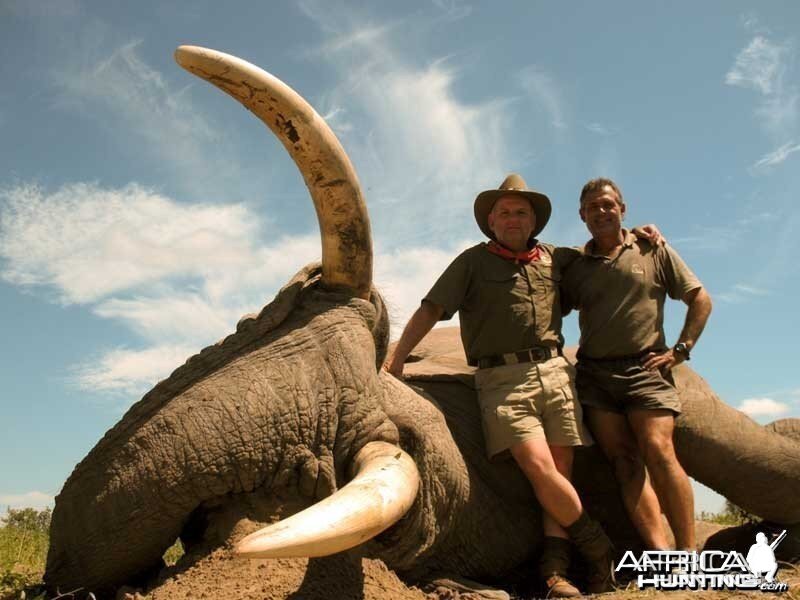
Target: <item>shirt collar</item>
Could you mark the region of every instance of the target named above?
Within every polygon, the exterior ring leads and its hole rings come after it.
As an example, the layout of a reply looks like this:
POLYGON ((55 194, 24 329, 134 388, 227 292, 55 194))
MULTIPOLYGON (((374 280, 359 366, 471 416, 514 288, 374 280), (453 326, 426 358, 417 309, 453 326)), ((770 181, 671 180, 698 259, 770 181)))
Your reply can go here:
MULTIPOLYGON (((623 240, 622 248, 631 247, 635 244, 637 239, 636 235, 624 228, 622 228, 623 240)), ((606 258, 606 257, 595 252, 594 240, 590 239, 583 247, 583 255, 601 258, 606 258)))

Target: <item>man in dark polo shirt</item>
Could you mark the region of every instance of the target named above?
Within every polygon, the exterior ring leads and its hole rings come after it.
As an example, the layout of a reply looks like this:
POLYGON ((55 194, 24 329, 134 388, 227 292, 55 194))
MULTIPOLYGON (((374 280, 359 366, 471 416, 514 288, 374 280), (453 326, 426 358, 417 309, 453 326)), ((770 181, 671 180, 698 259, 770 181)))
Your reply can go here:
POLYGON ((590 443, 583 426, 580 406, 575 398, 573 369, 561 355, 562 344, 559 282, 563 268, 578 257, 579 251, 540 243, 535 238, 548 222, 551 209, 548 197, 528 189, 523 179, 516 174, 508 176, 499 189, 482 192, 475 200, 474 211, 479 227, 492 241, 475 246, 461 253, 440 277, 411 318, 385 368, 400 378, 407 355, 438 321, 460 313, 461 334, 469 365, 477 366, 476 380, 488 455, 493 458, 509 451, 530 481, 545 512, 543 523, 545 539, 540 570, 551 597, 579 596, 579 591, 566 580, 571 538, 590 565, 589 592, 608 591, 612 586, 611 543, 598 523, 588 517, 570 480, 574 446, 590 443))
POLYGON ((672 248, 665 244, 655 245, 634 236, 621 227, 625 209, 621 191, 613 181, 602 178, 589 181, 583 188, 580 199, 580 215, 592 235, 581 256, 571 264, 562 281, 562 305, 566 315, 572 307, 580 310, 579 321, 581 333, 576 384, 593 435, 615 468, 627 509, 644 540, 654 547, 666 547, 657 501, 652 496, 654 489, 674 533, 678 549, 695 549, 693 493, 687 476, 676 457, 672 440, 675 415, 680 414, 680 403, 670 375, 670 368, 687 360, 711 313, 711 299, 700 282, 672 248), (689 305, 685 323, 676 344, 670 347, 666 344, 662 321, 666 295, 689 305), (648 485, 644 464, 649 472, 653 488, 648 485))

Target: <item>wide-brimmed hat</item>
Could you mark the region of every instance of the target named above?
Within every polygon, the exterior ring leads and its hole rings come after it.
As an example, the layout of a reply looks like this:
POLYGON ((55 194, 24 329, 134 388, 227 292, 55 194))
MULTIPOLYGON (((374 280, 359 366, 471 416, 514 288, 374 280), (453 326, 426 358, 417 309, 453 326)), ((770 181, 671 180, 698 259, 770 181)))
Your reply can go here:
POLYGON ((498 189, 482 191, 476 198, 474 204, 474 213, 477 224, 483 233, 491 239, 495 239, 494 233, 489 229, 488 216, 497 200, 501 197, 507 195, 515 195, 525 198, 531 203, 536 219, 535 227, 530 236, 535 237, 543 230, 551 215, 551 203, 547 196, 528 188, 523 178, 515 172, 505 178, 498 189))

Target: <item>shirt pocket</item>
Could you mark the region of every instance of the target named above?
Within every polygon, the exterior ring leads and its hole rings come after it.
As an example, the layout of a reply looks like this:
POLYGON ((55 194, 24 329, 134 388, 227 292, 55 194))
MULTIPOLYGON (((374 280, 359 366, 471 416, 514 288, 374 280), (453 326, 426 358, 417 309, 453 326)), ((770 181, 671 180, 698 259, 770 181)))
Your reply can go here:
POLYGON ((524 302, 531 294, 531 290, 525 273, 518 272, 490 273, 484 274, 482 278, 484 300, 504 306, 508 306, 524 302))
POLYGON ((540 266, 537 270, 537 279, 534 289, 534 302, 537 315, 537 332, 541 335, 550 329, 554 315, 560 315, 560 294, 561 274, 550 266, 540 266))
POLYGON ((537 288, 543 291, 551 291, 554 287, 557 291, 562 278, 561 273, 550 265, 540 265, 535 268, 538 277, 537 288))
POLYGON ((484 274, 482 278, 483 282, 495 292, 507 291, 511 291, 519 286, 524 278, 522 274, 518 272, 494 273, 490 272, 484 274))

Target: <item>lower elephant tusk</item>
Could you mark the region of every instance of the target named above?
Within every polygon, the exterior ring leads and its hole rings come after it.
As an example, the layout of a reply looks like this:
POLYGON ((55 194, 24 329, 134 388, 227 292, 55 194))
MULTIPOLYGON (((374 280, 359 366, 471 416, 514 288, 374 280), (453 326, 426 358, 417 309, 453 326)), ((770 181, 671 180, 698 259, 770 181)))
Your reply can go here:
POLYGON ((327 556, 356 546, 372 538, 398 521, 409 509, 415 500, 419 486, 419 474, 413 459, 397 446, 384 442, 370 442, 358 452, 353 462, 354 478, 333 495, 290 517, 247 536, 234 547, 234 555, 245 558, 311 557, 327 556))

